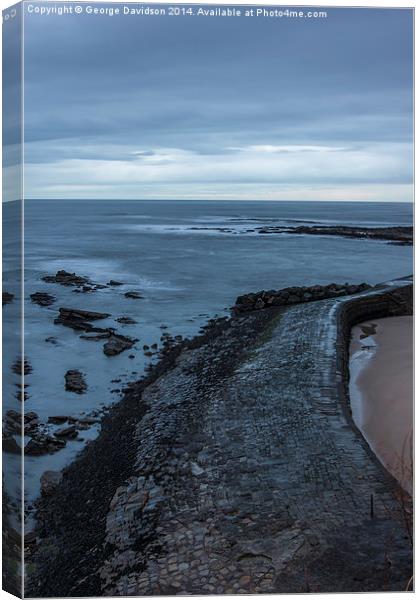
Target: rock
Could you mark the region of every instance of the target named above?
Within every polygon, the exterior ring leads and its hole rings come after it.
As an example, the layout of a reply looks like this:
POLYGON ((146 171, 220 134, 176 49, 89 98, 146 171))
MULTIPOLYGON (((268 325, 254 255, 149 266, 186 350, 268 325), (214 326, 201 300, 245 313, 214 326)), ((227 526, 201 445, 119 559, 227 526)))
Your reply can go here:
POLYGON ((78 435, 77 429, 75 425, 69 425, 71 426, 61 428, 54 432, 54 436, 60 438, 70 438, 72 439, 77 437, 78 435))
POLYGON ((124 295, 126 298, 139 299, 143 299, 143 296, 137 291, 129 291, 124 294, 124 295))
POLYGON ((108 283, 109 286, 119 286, 123 285, 123 283, 118 281, 114 280, 111 279, 108 283))
POLYGON ((24 359, 23 366, 21 359, 17 359, 13 365, 12 366, 12 371, 19 375, 23 375, 21 374, 27 375, 31 373, 32 371, 32 367, 30 363, 27 359, 24 359))
POLYGON ((2 295, 2 304, 3 306, 9 304, 13 301, 15 295, 8 292, 3 292, 2 295))
POLYGON ((104 345, 103 348, 103 352, 108 356, 113 356, 117 355, 130 348, 134 346, 136 340, 119 334, 112 334, 104 345))
POLYGON ((41 278, 44 281, 50 283, 56 283, 65 286, 74 286, 78 287, 87 284, 91 284, 90 280, 86 277, 76 275, 75 273, 71 273, 64 270, 60 270, 54 275, 48 275, 41 278))
POLYGON ((56 300, 56 297, 53 296, 47 293, 37 292, 30 295, 31 301, 34 303, 44 307, 52 305, 56 300))
POLYGON ((13 454, 20 454, 22 449, 16 441, 14 437, 8 434, 3 433, 2 448, 3 452, 5 452, 13 454))
POLYGON ((77 422, 83 425, 93 425, 99 423, 100 423, 100 419, 92 417, 85 417, 77 419, 77 422))
POLYGON ((49 336, 51 337, 45 338, 45 342, 50 343, 54 345, 57 345, 58 343, 57 339, 53 336, 49 336))
POLYGON ((39 456, 53 453, 65 447, 67 443, 63 440, 58 439, 49 435, 40 435, 35 438, 31 439, 26 445, 24 449, 25 454, 31 456, 39 456))
MULTIPOLYGON (((90 322, 107 318, 111 315, 107 313, 103 313, 63 307, 59 309, 59 316, 54 321, 55 324, 61 324, 76 330, 89 331, 94 331, 95 329, 90 322)), ((98 332, 105 331, 106 330, 101 330, 98 332)))
POLYGON ((56 416, 52 416, 48 417, 48 422, 54 424, 61 424, 65 423, 69 420, 69 416, 62 415, 58 415, 56 416))
POLYGON ((40 479, 41 487, 41 496, 48 496, 52 494, 61 482, 62 478, 62 471, 55 471, 49 470, 51 471, 45 471, 42 475, 40 479))
POLYGON ((124 316, 116 319, 117 322, 124 324, 128 324, 128 325, 137 323, 137 321, 136 321, 130 317, 126 317, 124 316))
MULTIPOLYGON (((16 411, 12 410, 8 410, 5 416, 5 420, 4 421, 6 429, 11 432, 18 434, 21 434, 22 430, 22 414, 16 411)), ((40 422, 37 413, 30 411, 32 412, 25 413, 23 417, 24 421, 24 431, 25 435, 30 435, 38 429, 40 422)))
POLYGON ((82 373, 78 370, 68 370, 65 375, 65 386, 66 390, 79 394, 83 394, 87 389, 87 385, 85 381, 82 373))

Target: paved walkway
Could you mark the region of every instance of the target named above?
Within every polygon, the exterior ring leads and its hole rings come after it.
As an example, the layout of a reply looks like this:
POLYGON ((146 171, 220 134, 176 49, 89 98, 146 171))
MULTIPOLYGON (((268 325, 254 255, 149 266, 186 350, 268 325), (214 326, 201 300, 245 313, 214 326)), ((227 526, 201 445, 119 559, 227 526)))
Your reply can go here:
POLYGON ((143 398, 150 408, 137 428, 138 455, 136 473, 114 494, 107 520, 107 540, 110 555, 99 570, 105 595, 371 591, 378 590, 404 590, 411 576, 411 548, 408 531, 404 524, 401 490, 381 467, 352 423, 346 399, 346 355, 349 329, 353 321, 406 312, 410 290, 407 282, 401 281, 359 295, 298 305, 281 310, 262 337, 249 344, 248 357, 232 371, 219 368, 232 360, 227 340, 229 333, 200 349, 183 352, 176 367, 144 391, 143 398))

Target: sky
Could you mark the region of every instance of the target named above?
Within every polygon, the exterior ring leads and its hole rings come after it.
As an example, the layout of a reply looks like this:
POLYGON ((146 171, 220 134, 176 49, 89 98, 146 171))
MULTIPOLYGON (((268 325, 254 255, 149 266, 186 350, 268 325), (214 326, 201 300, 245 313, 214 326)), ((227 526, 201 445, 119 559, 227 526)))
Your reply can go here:
POLYGON ((412 13, 408 9, 329 9, 327 19, 232 18, 210 17, 62 15, 58 16, 25 15, 25 196, 32 198, 215 199, 412 201, 412 13))

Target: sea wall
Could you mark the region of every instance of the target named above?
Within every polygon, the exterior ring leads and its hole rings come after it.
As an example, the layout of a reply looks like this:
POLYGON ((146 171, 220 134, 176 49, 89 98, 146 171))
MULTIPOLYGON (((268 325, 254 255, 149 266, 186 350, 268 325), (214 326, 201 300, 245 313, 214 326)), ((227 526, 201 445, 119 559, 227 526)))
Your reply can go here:
POLYGON ((328 285, 321 285, 290 287, 277 290, 262 291, 254 293, 249 293, 238 297, 234 306, 232 309, 234 313, 242 313, 267 308, 273 306, 284 306, 307 302, 317 301, 332 298, 356 294, 372 287, 365 283, 357 284, 340 284, 332 283, 328 285))
POLYGON ((351 419, 347 395, 347 343, 352 325, 357 321, 386 315, 407 314, 412 308, 412 282, 400 280, 354 294, 236 314, 232 319, 212 325, 203 336, 183 345, 150 380, 133 384, 104 425, 103 433, 64 474, 62 482, 51 496, 42 499, 38 506, 37 544, 29 557, 31 577, 28 582, 30 596, 128 595, 387 591, 405 590, 411 576, 412 548, 406 510, 411 502, 374 456, 351 419))

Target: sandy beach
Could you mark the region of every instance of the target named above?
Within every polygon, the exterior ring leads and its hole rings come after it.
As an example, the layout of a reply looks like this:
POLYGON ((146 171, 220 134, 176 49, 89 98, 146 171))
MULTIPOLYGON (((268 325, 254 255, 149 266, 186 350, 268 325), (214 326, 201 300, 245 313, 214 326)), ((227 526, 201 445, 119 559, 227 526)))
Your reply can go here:
POLYGON ((354 421, 362 432, 379 459, 408 492, 412 493, 412 444, 413 422, 413 316, 401 316, 364 322, 353 328, 350 352, 350 395, 354 421))

